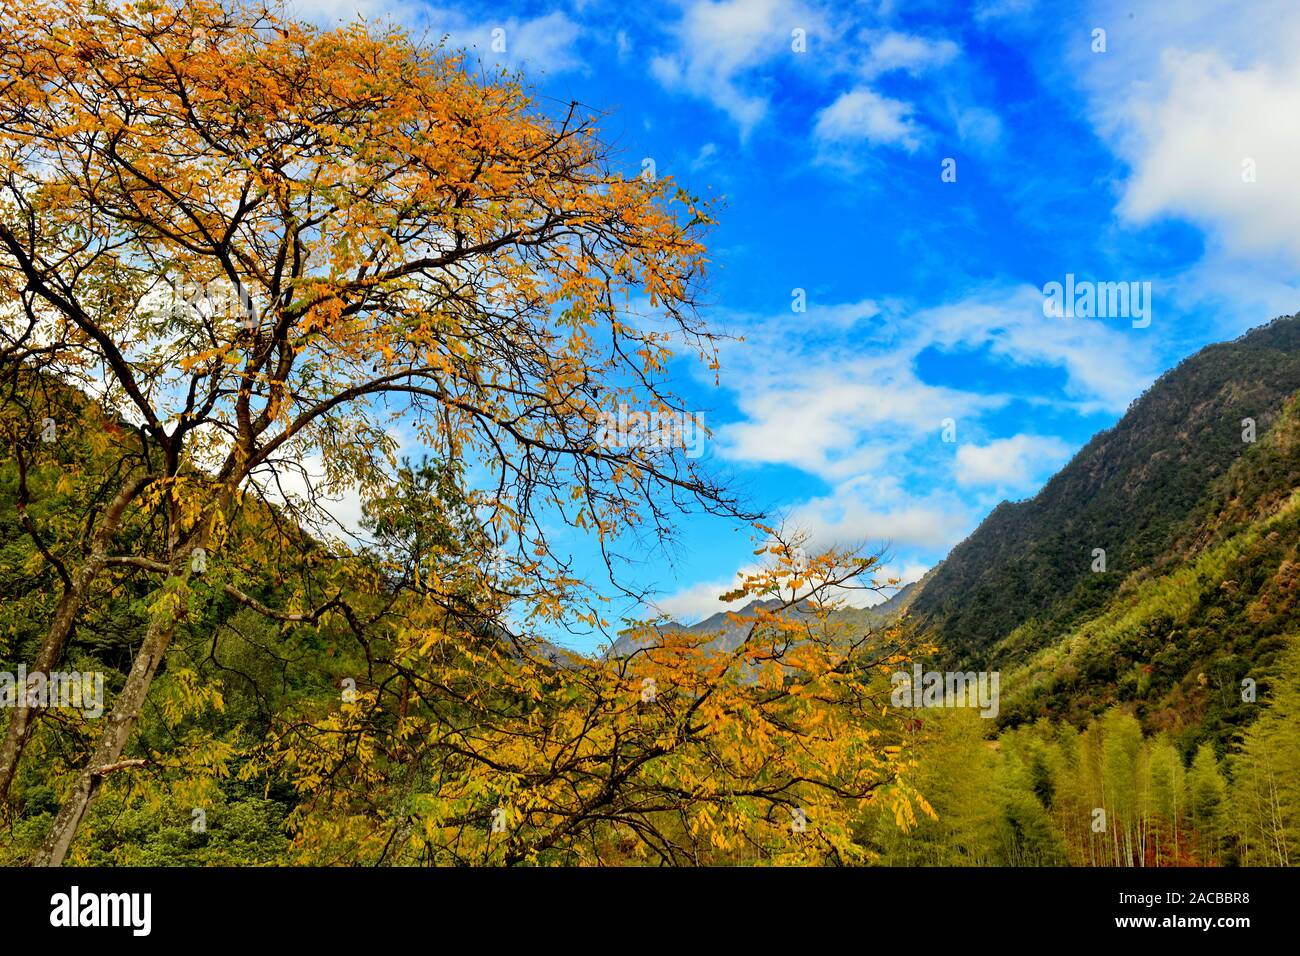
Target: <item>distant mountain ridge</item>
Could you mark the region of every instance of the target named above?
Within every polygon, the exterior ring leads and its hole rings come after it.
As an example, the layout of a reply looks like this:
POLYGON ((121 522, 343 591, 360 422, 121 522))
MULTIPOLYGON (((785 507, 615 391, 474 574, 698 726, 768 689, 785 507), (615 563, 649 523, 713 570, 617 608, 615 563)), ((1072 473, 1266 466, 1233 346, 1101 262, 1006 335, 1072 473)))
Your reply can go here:
MULTIPOLYGON (((749 616, 757 609, 771 609, 780 606, 781 600, 773 598, 766 600, 752 600, 744 606, 719 611, 692 625, 685 625, 672 621, 658 625, 660 633, 679 631, 700 635, 717 634, 705 647, 721 652, 734 650, 744 638, 748 625, 732 622, 731 615, 749 616)), ((864 630, 883 625, 897 618, 907 606, 915 592, 916 584, 912 583, 900 587, 885 601, 868 608, 847 608, 838 613, 841 619, 860 627, 864 630)), ((606 653, 611 657, 627 656, 634 652, 638 645, 630 632, 622 632, 606 653)), ((796 616, 802 612, 796 607, 793 612, 796 616)))

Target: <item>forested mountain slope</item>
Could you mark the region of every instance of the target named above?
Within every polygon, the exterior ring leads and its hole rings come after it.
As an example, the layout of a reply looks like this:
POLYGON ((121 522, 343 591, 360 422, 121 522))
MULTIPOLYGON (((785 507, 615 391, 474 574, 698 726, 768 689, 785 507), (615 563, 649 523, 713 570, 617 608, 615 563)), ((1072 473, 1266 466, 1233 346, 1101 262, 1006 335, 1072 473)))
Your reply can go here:
POLYGON ((981 722, 971 711, 931 711, 923 719, 919 783, 939 814, 903 839, 881 825, 877 841, 884 859, 895 864, 1252 865, 1293 865, 1300 842, 1300 503, 1300 394, 1253 416, 1242 409, 1292 385, 1296 319, 1285 319, 1226 346, 1208 348, 1160 381, 1114 430, 1098 436, 1034 502, 1002 506, 975 535, 918 585, 914 606, 931 610, 921 621, 948 659, 985 660, 1002 672, 999 719, 981 722), (1093 573, 1084 554, 1085 577, 1051 565, 1052 546, 1062 550, 1079 527, 1103 527, 1124 541, 1123 555, 1143 558, 1093 573), (1036 583, 1033 574, 1055 572, 1074 588, 1056 595, 1038 586, 1039 607, 1009 590, 992 599, 999 582, 1036 583), (1064 489, 1091 487, 1113 489, 1071 511, 1064 489), (1256 441, 1242 441, 1239 417, 1257 418, 1256 441), (1179 395, 1185 399, 1186 423, 1169 418, 1179 395), (962 640, 961 621, 972 622, 980 641, 962 640), (1015 547, 1025 547, 1026 565, 1015 563, 1015 547), (1098 808, 1105 813, 1105 829, 1094 827, 1098 808), (1147 448, 1151 462, 1144 466, 1137 447, 1147 448), (980 571, 979 559, 1003 561, 980 571), (977 602, 965 615, 962 598, 977 602))
POLYGON ((1014 631, 995 648, 998 658, 1012 663, 1004 688, 1003 718, 1015 721, 1049 714, 1081 719, 1116 703, 1128 703, 1149 729, 1179 731, 1191 739, 1211 739, 1222 746, 1256 715, 1255 701, 1242 693, 1244 680, 1254 681, 1263 695, 1275 662, 1300 627, 1297 599, 1300 583, 1300 399, 1290 400, 1271 429, 1211 486, 1206 500, 1174 535, 1178 545, 1155 566, 1128 575, 1111 601, 1099 614, 1062 633, 1042 649, 1034 650, 1043 632, 1027 626, 1014 631))
POLYGON ((1243 439, 1244 420, 1252 419, 1257 439, 1266 434, 1300 384, 1300 316, 1282 317, 1231 342, 1206 347, 1163 376, 1133 404, 1117 425, 1096 435, 1032 500, 1002 504, 930 575, 911 604, 912 619, 929 630, 951 660, 991 666, 1017 661, 1103 610, 1130 576, 1167 563, 1229 527, 1269 509, 1295 484, 1295 448, 1291 438, 1279 439, 1234 472, 1229 485, 1218 483, 1256 444, 1243 439), (1104 550, 1105 572, 1095 571, 1098 549, 1104 550))

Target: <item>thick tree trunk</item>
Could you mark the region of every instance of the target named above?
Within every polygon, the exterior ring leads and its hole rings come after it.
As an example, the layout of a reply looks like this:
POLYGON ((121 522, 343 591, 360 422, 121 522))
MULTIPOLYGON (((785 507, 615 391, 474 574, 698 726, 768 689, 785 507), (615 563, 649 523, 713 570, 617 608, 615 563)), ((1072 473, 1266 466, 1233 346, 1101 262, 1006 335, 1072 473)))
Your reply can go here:
MULTIPOLYGON (((72 587, 64 593, 34 661, 31 673, 48 673, 59 661, 78 613, 93 583, 105 567, 110 545, 120 526, 126 507, 150 479, 146 474, 130 480, 121 487, 105 512, 93 538, 90 553, 74 577, 72 587)), ((0 801, 6 800, 31 728, 31 712, 26 705, 26 687, 17 689, 19 695, 0 743, 0 801)))

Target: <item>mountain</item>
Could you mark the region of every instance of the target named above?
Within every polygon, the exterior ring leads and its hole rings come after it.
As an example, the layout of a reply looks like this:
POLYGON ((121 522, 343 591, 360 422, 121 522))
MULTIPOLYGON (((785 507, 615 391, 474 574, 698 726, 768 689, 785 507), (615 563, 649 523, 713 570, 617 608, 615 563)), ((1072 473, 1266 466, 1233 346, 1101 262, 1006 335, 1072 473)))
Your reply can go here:
POLYGON ((1032 500, 1002 504, 914 588, 907 624, 933 641, 949 666, 1002 670, 1000 724, 1013 726, 1046 717, 1083 725, 1118 704, 1135 715, 1148 732, 1171 731, 1188 752, 1206 740, 1223 752, 1256 716, 1275 679, 1282 656, 1300 632, 1300 316, 1280 318, 1229 343, 1208 346, 1172 369, 1132 404, 1118 424, 1094 437, 1032 500), (1105 549, 1105 569, 1094 570, 1094 548, 1105 549), (1242 420, 1254 421, 1253 436, 1242 420))
MULTIPOLYGON (((684 625, 671 621, 656 626, 656 632, 663 633, 717 634, 706 646, 712 650, 723 652, 732 650, 739 645, 749 627, 749 623, 739 624, 732 621, 731 614, 751 615, 757 610, 775 608, 782 604, 777 598, 765 601, 753 600, 741 608, 720 611, 693 625, 684 625)), ((620 634, 605 654, 609 657, 622 657, 631 655, 639 647, 648 643, 648 636, 638 639, 632 631, 625 631, 620 634)))
POLYGON ((1007 635, 1000 656, 1009 669, 1004 679, 1003 721, 1017 723, 1047 715, 1062 716, 1079 723, 1115 704, 1128 705, 1150 731, 1170 730, 1181 736, 1187 746, 1209 739, 1224 749, 1259 713, 1258 702, 1269 699, 1282 657, 1300 634, 1300 395, 1288 402, 1270 430, 1210 487, 1204 506, 1194 510, 1170 550, 1153 568, 1131 573, 1101 612, 1061 632, 1036 652, 1020 641, 1024 632, 1007 635))
MULTIPOLYGON (((692 625, 684 625, 672 621, 659 625, 657 629, 660 633, 682 632, 701 635, 716 634, 705 646, 714 651, 723 652, 734 650, 742 641, 750 625, 747 620, 743 623, 733 621, 731 615, 735 614, 745 619, 751 618, 756 610, 775 609, 782 603, 776 599, 751 601, 743 607, 720 611, 692 625)), ((875 628, 893 621, 906 609, 915 593, 917 584, 913 583, 899 588, 885 601, 868 608, 849 608, 836 612, 839 618, 850 625, 850 632, 875 628)), ((620 634, 606 653, 610 657, 629 656, 637 647, 648 643, 646 639, 637 640, 630 630, 620 634)), ((801 607, 792 608, 791 616, 798 617, 805 612, 801 607)))
POLYGON ((1250 468, 1234 471, 1235 490, 1217 483, 1267 435, 1300 385, 1300 317, 1281 317, 1231 342, 1212 345, 1181 362, 1136 399, 1117 425, 1096 435, 1032 500, 1003 503, 929 575, 910 605, 914 621, 932 633, 951 661, 989 666, 1020 660, 1105 609, 1131 577, 1165 566, 1214 534, 1212 523, 1247 517, 1262 502, 1273 501, 1290 486, 1295 447, 1278 444, 1267 461, 1254 454, 1250 468), (1253 419, 1256 442, 1243 441, 1245 419, 1253 419))

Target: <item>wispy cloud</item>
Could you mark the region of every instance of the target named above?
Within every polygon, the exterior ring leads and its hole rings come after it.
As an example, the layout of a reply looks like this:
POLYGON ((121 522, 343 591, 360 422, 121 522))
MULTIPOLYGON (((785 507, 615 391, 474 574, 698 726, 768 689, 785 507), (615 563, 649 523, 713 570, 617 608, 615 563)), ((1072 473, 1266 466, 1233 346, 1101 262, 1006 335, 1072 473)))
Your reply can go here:
POLYGON ((539 73, 556 74, 586 71, 589 67, 579 48, 583 33, 582 27, 565 12, 557 10, 538 16, 500 15, 473 16, 454 9, 423 4, 417 0, 289 0, 289 9, 295 14, 325 25, 352 21, 360 17, 370 20, 394 20, 436 42, 445 38, 448 48, 466 50, 488 65, 539 73))
POLYGON ((1070 454, 1070 447, 1057 437, 1019 434, 1008 438, 994 440, 984 445, 964 444, 958 447, 955 458, 957 482, 961 485, 991 485, 999 488, 1022 489, 1063 464, 1070 454))
POLYGON ((436 34, 446 34, 449 47, 470 50, 485 62, 495 65, 553 74, 588 70, 588 64, 578 50, 583 28, 564 12, 557 10, 534 18, 510 17, 470 17, 450 9, 431 9, 427 14, 429 30, 436 34))
POLYGON ((934 384, 917 371, 921 353, 981 350, 1014 369, 1052 367, 1063 373, 1060 386, 1033 399, 1075 415, 1121 411, 1152 379, 1158 366, 1139 330, 1109 326, 1098 320, 1054 320, 1044 317, 1040 290, 1006 285, 977 291, 952 303, 922 309, 895 304, 883 312, 875 302, 810 307, 806 315, 734 315, 728 323, 743 331, 746 340, 723 351, 724 386, 733 393, 737 417, 715 429, 716 452, 724 459, 746 465, 780 465, 805 471, 830 485, 828 491, 803 500, 789 500, 782 513, 820 547, 890 542, 902 555, 942 553, 971 531, 989 494, 1028 493, 1069 456, 1070 444, 1054 434, 997 434, 999 417, 1014 396, 983 388, 934 384), (943 442, 945 420, 960 423, 956 445, 943 442))
MULTIPOLYGON (((853 168, 857 165, 847 148, 864 145, 895 147, 913 154, 922 144, 927 132, 919 118, 917 105, 910 101, 881 93, 875 84, 889 74, 902 73, 915 78, 927 73, 942 70, 959 56, 960 48, 954 41, 889 30, 866 31, 861 40, 868 45, 856 69, 859 79, 853 88, 842 92, 816 115, 813 132, 821 162, 853 168)), ((990 118, 995 119, 986 109, 984 115, 970 114, 965 121, 971 132, 987 140, 991 135, 990 118)), ((966 107, 953 107, 951 119, 961 123, 966 107)))
POLYGON ((950 39, 936 39, 918 35, 893 31, 885 31, 872 36, 861 67, 862 76, 869 79, 900 70, 915 76, 947 65, 959 55, 960 47, 950 39))
POLYGON ((1008 396, 928 384, 915 369, 918 356, 927 349, 984 348, 1015 366, 1053 366, 1065 372, 1064 392, 1057 398, 1084 415, 1098 410, 1121 411, 1152 379, 1158 364, 1138 330, 1112 327, 1097 319, 1052 320, 1043 316, 1041 291, 1032 288, 1008 287, 978 291, 954 303, 881 315, 873 303, 865 319, 844 325, 844 316, 862 312, 863 305, 813 307, 797 322, 794 316, 734 316, 730 323, 744 331, 746 342, 728 348, 723 358, 742 418, 717 430, 722 454, 739 461, 792 464, 835 482, 875 469, 921 440, 933 438, 944 418, 971 419, 1004 406, 1008 396))
POLYGON ((649 70, 667 89, 685 92, 714 104, 731 118, 745 136, 767 115, 771 81, 757 75, 760 68, 778 58, 795 56, 792 33, 801 29, 807 35, 822 31, 825 22, 820 12, 797 0, 693 0, 685 5, 680 20, 670 31, 673 48, 652 58, 649 70))
POLYGON ((1007 18, 1024 16, 1037 8, 1037 0, 981 0, 975 6, 973 13, 974 19, 979 23, 996 22, 1007 18))

